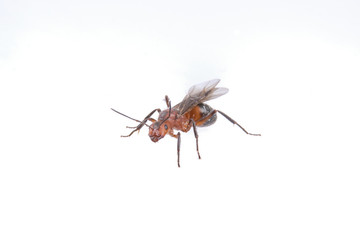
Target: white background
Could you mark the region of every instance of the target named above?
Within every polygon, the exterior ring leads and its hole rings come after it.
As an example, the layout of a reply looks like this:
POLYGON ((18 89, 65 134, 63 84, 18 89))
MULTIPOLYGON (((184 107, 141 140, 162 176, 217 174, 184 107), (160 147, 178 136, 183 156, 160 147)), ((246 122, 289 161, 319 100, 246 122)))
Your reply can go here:
POLYGON ((0 1, 0 8, 0 239, 360 239, 359 148, 359 124, 360 10, 359 1, 75 1, 0 1), (220 86, 229 88, 229 94, 208 103, 213 107, 222 110, 237 121, 250 132, 261 133, 261 137, 249 136, 220 116, 214 126, 199 129, 199 143, 202 160, 197 159, 193 133, 182 134, 181 169, 176 166, 176 140, 168 136, 155 144, 147 137, 147 128, 129 138, 119 138, 137 124, 111 111, 111 107, 140 120, 156 107, 165 108, 164 95, 168 94, 174 105, 181 100, 190 86, 214 78, 221 78, 220 86))

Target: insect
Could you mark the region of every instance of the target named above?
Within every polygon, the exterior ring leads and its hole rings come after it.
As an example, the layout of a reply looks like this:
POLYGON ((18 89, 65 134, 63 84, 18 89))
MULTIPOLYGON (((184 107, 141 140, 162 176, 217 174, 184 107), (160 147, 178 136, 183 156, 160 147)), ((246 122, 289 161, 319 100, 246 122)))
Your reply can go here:
POLYGON ((129 128, 135 128, 130 134, 122 137, 130 137, 134 132, 139 131, 145 124, 149 129, 149 137, 153 142, 157 142, 167 134, 177 139, 177 162, 179 168, 180 166, 180 152, 181 136, 180 132, 188 132, 192 127, 193 129, 196 141, 196 148, 199 160, 201 157, 199 152, 197 127, 206 127, 214 124, 217 119, 217 113, 219 113, 232 123, 241 128, 246 134, 256 136, 261 136, 261 134, 252 134, 247 131, 234 120, 220 110, 216 110, 204 103, 210 100, 220 97, 228 92, 228 88, 216 87, 220 80, 221 79, 214 79, 209 81, 203 82, 193 86, 189 89, 187 94, 181 102, 172 107, 169 97, 166 94, 165 98, 167 109, 163 110, 155 109, 148 114, 142 121, 132 118, 116 110, 111 108, 112 110, 121 115, 140 123, 135 127, 127 127, 129 128), (151 117, 155 112, 159 113, 158 121, 151 117), (147 121, 153 122, 148 126, 147 121), (174 133, 174 130, 178 130, 177 134, 174 133))

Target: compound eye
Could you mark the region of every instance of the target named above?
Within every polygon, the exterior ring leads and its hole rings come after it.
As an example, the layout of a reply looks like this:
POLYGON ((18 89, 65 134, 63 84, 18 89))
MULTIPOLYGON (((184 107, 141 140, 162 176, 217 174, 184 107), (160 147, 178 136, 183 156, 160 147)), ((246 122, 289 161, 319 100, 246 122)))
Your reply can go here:
POLYGON ((168 127, 166 123, 164 126, 165 130, 168 130, 168 127))

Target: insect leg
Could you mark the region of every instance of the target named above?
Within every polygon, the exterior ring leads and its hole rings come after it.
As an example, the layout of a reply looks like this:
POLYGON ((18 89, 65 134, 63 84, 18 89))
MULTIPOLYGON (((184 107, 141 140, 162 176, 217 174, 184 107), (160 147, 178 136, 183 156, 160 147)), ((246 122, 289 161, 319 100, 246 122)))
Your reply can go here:
POLYGON ((178 166, 180 169, 180 147, 181 141, 180 132, 178 132, 177 137, 178 141, 177 139, 177 160, 178 166))
POLYGON ((247 134, 255 136, 261 136, 261 134, 255 134, 247 132, 247 131, 234 120, 224 113, 218 110, 213 110, 218 112, 222 115, 228 120, 234 124, 236 124, 238 126, 247 134))
POLYGON ((199 151, 198 142, 198 135, 196 125, 194 120, 192 119, 191 119, 193 126, 194 133, 196 140, 196 148, 198 155, 199 159, 201 159, 199 151))
POLYGON ((146 123, 146 121, 148 121, 150 119, 151 115, 155 113, 156 111, 160 112, 162 110, 158 109, 155 109, 147 115, 141 122, 130 134, 125 136, 120 136, 123 137, 129 137, 136 131, 140 130, 146 123))

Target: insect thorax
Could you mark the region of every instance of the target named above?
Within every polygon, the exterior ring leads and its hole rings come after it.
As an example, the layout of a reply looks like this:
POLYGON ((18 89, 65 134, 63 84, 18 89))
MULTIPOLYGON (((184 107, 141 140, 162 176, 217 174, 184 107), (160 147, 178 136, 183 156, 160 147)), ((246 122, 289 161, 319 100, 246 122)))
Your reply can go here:
MULTIPOLYGON (((168 118, 169 116, 169 109, 168 109, 161 111, 158 118, 158 121, 162 121, 168 118)), ((170 119, 172 120, 176 119, 178 112, 174 110, 171 110, 171 112, 170 119)))

